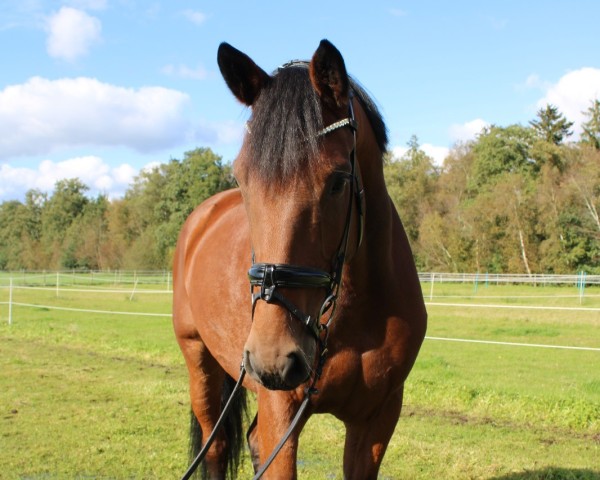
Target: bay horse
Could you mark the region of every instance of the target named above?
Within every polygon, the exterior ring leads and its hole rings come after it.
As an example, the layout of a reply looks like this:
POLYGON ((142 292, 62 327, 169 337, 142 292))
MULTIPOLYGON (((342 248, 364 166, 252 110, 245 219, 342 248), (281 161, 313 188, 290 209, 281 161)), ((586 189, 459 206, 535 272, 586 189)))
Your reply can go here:
MULTIPOLYGON (((240 188, 220 193, 203 202, 189 217, 181 230, 174 257, 174 331, 188 368, 193 430, 198 448, 214 426, 242 361, 243 386, 257 395, 257 413, 246 436, 255 470, 264 463, 285 433, 303 401, 307 406, 287 441, 266 472, 265 478, 296 479, 297 448, 301 430, 311 414, 331 413, 344 423, 346 432, 343 459, 344 479, 375 479, 401 411, 405 381, 415 361, 426 332, 427 314, 408 239, 384 184, 383 155, 387 146, 387 130, 375 103, 347 72, 341 53, 327 40, 323 40, 309 62, 290 62, 269 75, 248 56, 224 42, 218 49, 218 64, 227 85, 237 100, 252 109, 245 136, 232 170, 240 188)), ((219 429, 202 465, 209 478, 235 476, 243 436, 241 420, 243 401, 238 401, 224 429, 219 429)))

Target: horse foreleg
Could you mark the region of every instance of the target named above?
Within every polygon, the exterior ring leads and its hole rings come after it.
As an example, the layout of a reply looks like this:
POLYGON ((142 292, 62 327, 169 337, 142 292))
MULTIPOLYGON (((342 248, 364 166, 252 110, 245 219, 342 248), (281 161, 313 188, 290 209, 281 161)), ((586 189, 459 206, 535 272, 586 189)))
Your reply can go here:
MULTIPOLYGON (((221 411, 221 394, 225 373, 212 356, 202 341, 198 338, 178 340, 183 353, 189 373, 190 395, 192 408, 202 431, 202 443, 204 444, 213 429, 221 411)), ((227 442, 221 430, 217 435, 214 442, 208 451, 204 461, 208 477, 212 479, 225 479, 227 458, 227 442)))
MULTIPOLYGON (((253 438, 257 439, 261 467, 265 463, 279 442, 283 438, 297 411, 299 404, 298 400, 292 395, 286 395, 285 393, 266 390, 261 388, 258 393, 258 421, 253 438)), ((297 476, 296 464, 299 434, 307 420, 307 414, 300 421, 262 478, 266 479, 286 479, 295 480, 297 476)))
POLYGON ((393 433, 400 414, 402 403, 402 390, 389 399, 377 413, 367 419, 357 422, 346 422, 346 438, 344 452, 344 480, 357 480, 376 479, 388 444, 393 433))
POLYGON ((258 440, 258 434, 257 423, 258 415, 255 415, 254 419, 248 429, 246 436, 248 446, 250 451, 250 455, 253 466, 255 473, 257 472, 260 466, 260 460, 258 440))

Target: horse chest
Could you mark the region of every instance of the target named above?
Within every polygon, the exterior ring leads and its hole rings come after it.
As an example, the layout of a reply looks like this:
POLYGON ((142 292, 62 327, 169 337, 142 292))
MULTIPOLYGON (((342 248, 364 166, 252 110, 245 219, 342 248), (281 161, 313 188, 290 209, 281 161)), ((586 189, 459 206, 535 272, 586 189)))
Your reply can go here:
POLYGON ((321 393, 315 398, 317 411, 332 413, 342 420, 349 420, 368 415, 387 401, 390 395, 396 394, 402 387, 404 380, 402 360, 396 349, 385 342, 378 347, 365 350, 358 350, 346 349, 332 355, 321 379, 322 384, 318 387, 321 393), (340 403, 340 398, 345 400, 340 403))

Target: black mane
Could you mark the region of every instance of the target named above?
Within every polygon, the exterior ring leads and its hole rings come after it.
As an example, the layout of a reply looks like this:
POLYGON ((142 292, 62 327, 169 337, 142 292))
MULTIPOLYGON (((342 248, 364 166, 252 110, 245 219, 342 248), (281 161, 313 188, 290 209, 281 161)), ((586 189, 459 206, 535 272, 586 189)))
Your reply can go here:
MULTIPOLYGON (((320 139, 317 133, 324 128, 319 99, 310 81, 307 68, 308 64, 303 62, 295 62, 279 69, 273 76, 272 80, 262 91, 252 108, 253 114, 249 124, 249 134, 247 140, 250 154, 252 158, 252 168, 263 178, 270 180, 285 180, 307 167, 307 163, 317 158, 320 139)), ((385 152, 388 140, 386 127, 377 106, 364 90, 354 79, 350 78, 350 85, 366 113, 381 151, 385 152)))

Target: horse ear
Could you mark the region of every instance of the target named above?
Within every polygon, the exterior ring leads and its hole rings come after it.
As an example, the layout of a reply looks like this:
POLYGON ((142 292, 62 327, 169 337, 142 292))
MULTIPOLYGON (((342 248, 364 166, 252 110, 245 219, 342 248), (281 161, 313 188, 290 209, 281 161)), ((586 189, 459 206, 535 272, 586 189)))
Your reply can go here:
POLYGON ((226 43, 221 43, 218 50, 217 60, 221 73, 224 78, 226 83, 236 98, 241 102, 248 106, 252 105, 258 97, 263 87, 269 83, 271 77, 257 65, 250 57, 226 43))
POLYGON ((322 40, 311 61, 309 69, 310 77, 313 86, 322 100, 332 107, 341 107, 347 105, 348 101, 349 81, 344 61, 340 53, 335 46, 326 39, 322 40))

